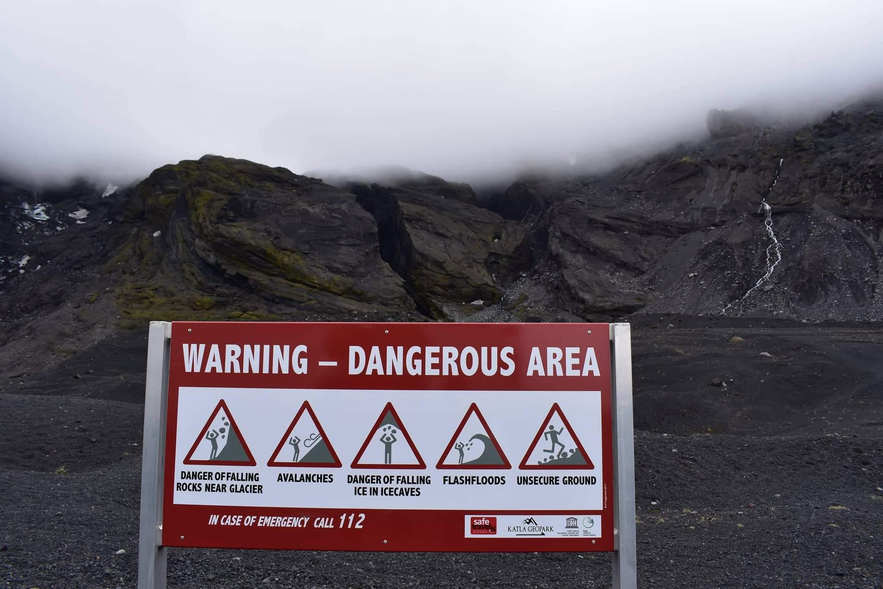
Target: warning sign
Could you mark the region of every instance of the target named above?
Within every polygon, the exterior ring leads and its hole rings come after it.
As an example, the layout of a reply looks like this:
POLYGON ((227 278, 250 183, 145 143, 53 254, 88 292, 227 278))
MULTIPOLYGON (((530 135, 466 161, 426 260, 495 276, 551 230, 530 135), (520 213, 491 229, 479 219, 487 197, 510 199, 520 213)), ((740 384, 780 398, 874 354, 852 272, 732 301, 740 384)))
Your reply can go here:
POLYGON ((510 464, 487 422, 475 403, 472 403, 447 446, 437 465, 437 469, 507 469, 511 468, 510 464))
POLYGON ((255 466, 256 463, 243 437, 224 400, 221 399, 208 419, 192 446, 183 463, 189 465, 219 465, 255 466))
POLYGON ((341 467, 341 463, 333 447, 308 401, 304 401, 285 433, 280 440, 272 456, 268 462, 268 466, 279 467, 322 467, 337 468, 341 467))
POLYGON ((613 549, 613 459, 610 328, 599 324, 518 324, 276 323, 176 322, 171 325, 162 508, 162 545, 231 548, 414 551, 596 551, 613 549))
POLYGON ((406 469, 425 469, 425 464, 392 404, 387 403, 352 463, 351 468, 406 469))
POLYGON ((526 453, 520 465, 520 469, 585 469, 590 470, 595 468, 588 454, 582 445, 577 435, 557 403, 554 403, 526 453))

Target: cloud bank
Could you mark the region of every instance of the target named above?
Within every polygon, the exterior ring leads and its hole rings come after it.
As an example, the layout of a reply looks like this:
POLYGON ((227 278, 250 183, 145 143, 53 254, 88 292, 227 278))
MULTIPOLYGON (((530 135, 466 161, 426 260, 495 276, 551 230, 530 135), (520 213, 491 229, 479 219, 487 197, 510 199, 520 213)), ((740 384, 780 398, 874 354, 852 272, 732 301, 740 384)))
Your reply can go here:
POLYGON ((75 2, 9 2, 0 21, 0 167, 34 178, 52 178, 78 173, 117 178, 144 176, 159 165, 212 153, 241 157, 302 172, 311 169, 353 169, 398 164, 455 179, 470 180, 510 172, 526 164, 571 160, 588 164, 621 153, 703 136, 707 110, 757 104, 786 111, 831 108, 881 85, 883 75, 883 11, 875 0, 722 3, 680 0, 669 2, 423 2, 379 0, 375 2, 158 1, 117 3, 86 0, 75 2))

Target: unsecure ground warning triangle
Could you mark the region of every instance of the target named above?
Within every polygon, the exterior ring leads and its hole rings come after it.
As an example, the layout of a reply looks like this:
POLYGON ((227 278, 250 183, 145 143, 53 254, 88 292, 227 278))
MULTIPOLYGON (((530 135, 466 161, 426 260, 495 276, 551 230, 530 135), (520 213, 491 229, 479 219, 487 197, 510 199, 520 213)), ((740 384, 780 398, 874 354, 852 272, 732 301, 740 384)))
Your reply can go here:
POLYGON ((315 467, 336 468, 341 467, 341 463, 332 445, 308 401, 305 400, 280 440, 267 465, 273 467, 315 467))
POLYGON ((594 465, 560 407, 556 402, 550 410, 529 447, 519 467, 521 469, 594 469, 594 465))
POLYGON ((436 469, 509 469, 511 466, 488 424, 475 403, 472 403, 441 456, 437 464, 436 469))
POLYGON ((369 433, 351 465, 352 468, 394 469, 426 469, 425 464, 399 416, 391 403, 387 403, 369 433))
POLYGON ((192 465, 255 466, 256 463, 225 401, 221 399, 205 424, 185 458, 182 464, 192 465))

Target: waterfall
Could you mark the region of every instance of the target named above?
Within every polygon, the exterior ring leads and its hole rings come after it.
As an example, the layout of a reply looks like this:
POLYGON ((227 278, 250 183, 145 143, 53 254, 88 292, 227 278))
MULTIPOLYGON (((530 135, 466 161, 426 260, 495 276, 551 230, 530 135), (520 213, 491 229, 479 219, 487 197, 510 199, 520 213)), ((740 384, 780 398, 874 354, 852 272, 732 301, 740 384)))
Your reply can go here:
POLYGON ((782 246, 775 233, 772 217, 772 207, 765 201, 778 181, 779 174, 783 164, 784 159, 782 157, 777 168, 774 180, 762 202, 759 212, 764 212, 764 226, 770 242, 765 251, 766 255, 766 271, 757 281, 738 301, 729 304, 721 311, 725 313, 729 308, 735 304, 740 304, 744 301, 757 289, 769 280, 778 264, 782 261, 782 246))

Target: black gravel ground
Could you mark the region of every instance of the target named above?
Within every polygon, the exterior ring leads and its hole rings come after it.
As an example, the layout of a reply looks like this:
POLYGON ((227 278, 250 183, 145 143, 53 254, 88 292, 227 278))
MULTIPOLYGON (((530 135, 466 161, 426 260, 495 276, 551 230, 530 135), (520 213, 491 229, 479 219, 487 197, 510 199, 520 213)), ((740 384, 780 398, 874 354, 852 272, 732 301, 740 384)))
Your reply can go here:
MULTIPOLYGON (((635 325, 636 419, 642 429, 636 436, 639 581, 641 587, 883 587, 883 384, 883 330, 844 326, 677 325, 655 320, 635 325), (712 385, 715 377, 732 384, 712 385), (729 344, 733 334, 745 339, 729 344)), ((137 579, 137 544, 143 375, 135 372, 142 349, 136 332, 114 349, 130 350, 125 359, 84 351, 49 373, 3 376, 0 388, 0 582, 2 587, 134 587, 137 579)), ((333 553, 175 549, 169 555, 169 587, 604 587, 610 584, 610 555, 572 554, 421 554, 333 553)))

